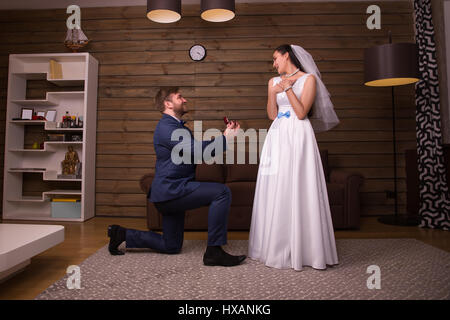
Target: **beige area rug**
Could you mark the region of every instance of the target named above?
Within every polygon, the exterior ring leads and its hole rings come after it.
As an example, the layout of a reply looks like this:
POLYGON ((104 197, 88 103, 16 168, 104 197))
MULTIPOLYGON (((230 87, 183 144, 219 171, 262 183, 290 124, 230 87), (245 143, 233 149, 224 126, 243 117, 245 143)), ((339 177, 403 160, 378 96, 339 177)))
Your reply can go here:
MULTIPOLYGON (((80 289, 68 289, 67 284, 68 274, 35 298, 39 300, 52 299, 100 299, 209 300, 244 300, 353 299, 450 299, 450 253, 433 247, 413 239, 337 239, 337 246, 340 264, 324 271, 306 267, 301 271, 272 269, 259 262, 248 259, 240 266, 228 268, 224 267, 207 267, 202 265, 202 257, 207 241, 193 240, 186 240, 181 255, 168 255, 156 253, 149 250, 128 252, 123 256, 111 256, 105 246, 87 259, 80 266, 80 289), (367 274, 367 268, 373 264, 380 268, 380 289, 368 289, 367 282, 376 284, 373 271, 367 274)), ((247 240, 233 240, 224 248, 232 254, 246 254, 248 244, 247 240)))

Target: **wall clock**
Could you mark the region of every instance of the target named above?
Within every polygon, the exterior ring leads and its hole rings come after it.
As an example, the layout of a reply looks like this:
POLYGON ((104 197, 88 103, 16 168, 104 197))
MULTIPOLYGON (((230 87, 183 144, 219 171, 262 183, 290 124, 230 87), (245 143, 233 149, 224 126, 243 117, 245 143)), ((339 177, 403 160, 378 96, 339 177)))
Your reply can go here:
POLYGON ((202 61, 206 56, 206 49, 203 45, 197 44, 195 45, 193 45, 189 50, 189 54, 190 58, 194 61, 202 61))

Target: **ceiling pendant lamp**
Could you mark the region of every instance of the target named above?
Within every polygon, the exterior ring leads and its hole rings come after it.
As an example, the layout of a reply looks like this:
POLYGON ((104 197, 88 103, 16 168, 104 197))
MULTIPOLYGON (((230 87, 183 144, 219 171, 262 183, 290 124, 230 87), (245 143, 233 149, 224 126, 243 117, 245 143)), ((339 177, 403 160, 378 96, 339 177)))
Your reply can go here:
POLYGON ((379 45, 365 50, 364 63, 365 61, 365 77, 364 81, 366 86, 375 86, 379 87, 394 86, 409 84, 419 81, 418 58, 418 49, 416 43, 388 43, 390 44, 379 45))
POLYGON ((201 18, 207 21, 214 22, 224 22, 233 19, 235 15, 235 0, 201 0, 201 18))
POLYGON ((181 0, 147 0, 147 18, 155 22, 162 23, 172 23, 178 21, 181 17, 181 0))

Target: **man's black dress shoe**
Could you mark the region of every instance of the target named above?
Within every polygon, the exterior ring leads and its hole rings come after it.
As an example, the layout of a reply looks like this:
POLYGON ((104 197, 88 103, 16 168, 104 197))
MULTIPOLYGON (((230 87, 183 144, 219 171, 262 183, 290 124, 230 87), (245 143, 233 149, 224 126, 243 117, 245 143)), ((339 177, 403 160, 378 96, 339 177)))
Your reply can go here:
POLYGON ((234 256, 227 253, 219 246, 208 246, 203 258, 204 265, 209 266, 226 266, 224 267, 234 266, 238 265, 246 259, 246 255, 234 256))
POLYGON ((118 250, 118 246, 124 241, 126 240, 126 229, 121 227, 118 225, 111 225, 109 226, 108 227, 108 235, 110 238, 108 249, 111 255, 124 255, 124 252, 118 250))

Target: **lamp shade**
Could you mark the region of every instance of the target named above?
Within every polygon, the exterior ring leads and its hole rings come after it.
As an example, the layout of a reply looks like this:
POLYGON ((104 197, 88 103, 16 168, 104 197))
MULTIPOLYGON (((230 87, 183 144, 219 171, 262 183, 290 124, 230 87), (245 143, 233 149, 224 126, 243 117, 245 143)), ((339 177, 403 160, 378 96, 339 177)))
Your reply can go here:
POLYGON ((418 58, 418 51, 416 43, 391 43, 377 46, 371 48, 365 49, 364 55, 365 85, 378 87, 403 85, 413 83, 419 81, 418 58))
POLYGON ((235 15, 235 0, 201 0, 201 18, 207 21, 214 22, 224 22, 233 19, 235 15))
POLYGON ((170 23, 178 21, 181 17, 181 0, 147 0, 147 18, 155 22, 162 23, 170 23))

